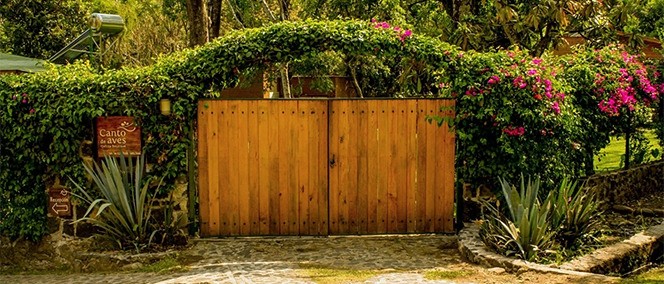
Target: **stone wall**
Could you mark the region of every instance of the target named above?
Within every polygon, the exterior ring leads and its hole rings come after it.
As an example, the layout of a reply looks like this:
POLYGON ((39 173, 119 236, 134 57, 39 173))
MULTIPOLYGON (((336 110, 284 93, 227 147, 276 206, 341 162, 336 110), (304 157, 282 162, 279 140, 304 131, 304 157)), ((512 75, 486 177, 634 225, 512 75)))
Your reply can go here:
POLYGON ((621 204, 627 201, 637 199, 644 196, 659 193, 664 195, 664 160, 653 162, 635 167, 630 169, 593 175, 587 179, 586 187, 594 190, 598 193, 600 200, 604 201, 604 206, 609 206, 615 204, 621 204))

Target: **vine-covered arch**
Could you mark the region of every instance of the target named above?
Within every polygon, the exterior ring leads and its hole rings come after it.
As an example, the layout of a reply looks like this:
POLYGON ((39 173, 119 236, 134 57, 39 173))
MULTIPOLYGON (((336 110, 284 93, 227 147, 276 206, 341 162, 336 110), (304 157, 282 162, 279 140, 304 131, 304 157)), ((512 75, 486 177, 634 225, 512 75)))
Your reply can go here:
POLYGON ((143 132, 144 150, 153 166, 151 175, 165 177, 165 182, 170 185, 187 171, 186 151, 191 142, 189 134, 193 130, 188 122, 194 119, 197 99, 217 96, 214 90, 235 84, 238 78, 238 70, 286 62, 307 54, 329 51, 355 55, 370 54, 403 56, 430 66, 429 70, 444 78, 457 58, 457 48, 429 37, 416 35, 404 37, 403 32, 393 28, 357 21, 340 21, 322 22, 306 21, 302 22, 285 22, 262 28, 236 31, 196 49, 179 52, 161 58, 152 66, 100 72, 86 63, 51 68, 45 72, 20 76, 4 76, 0 78, 0 132, 0 184, 3 196, 0 200, 0 234, 15 237, 20 236, 36 239, 45 233, 45 209, 42 201, 44 188, 56 179, 81 181, 85 179, 80 157, 85 148, 84 141, 93 139, 92 122, 95 117, 109 115, 132 115, 140 122, 143 132), (158 103, 161 98, 170 98, 173 104, 170 117, 159 115, 158 103))

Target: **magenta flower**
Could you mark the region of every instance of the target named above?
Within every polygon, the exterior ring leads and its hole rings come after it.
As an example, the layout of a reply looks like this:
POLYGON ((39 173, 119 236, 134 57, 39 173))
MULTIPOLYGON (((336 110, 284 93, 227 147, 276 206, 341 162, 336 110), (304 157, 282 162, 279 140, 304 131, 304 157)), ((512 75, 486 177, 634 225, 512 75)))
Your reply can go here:
POLYGON ((35 113, 35 109, 33 108, 31 109, 30 109, 29 113, 31 114, 35 113))
POLYGON ((559 103, 556 101, 555 103, 554 101, 551 107, 556 114, 560 114, 561 110, 560 109, 559 103))
POLYGON ((521 136, 525 134, 525 129, 523 126, 517 127, 511 126, 505 127, 502 131, 507 134, 507 135, 516 137, 521 136))
POLYGON ((22 102, 24 104, 25 104, 29 101, 27 99, 23 99, 22 102))
POLYGON ((500 78, 498 76, 494 75, 489 78, 488 83, 489 84, 491 85, 496 84, 500 82, 500 78))
POLYGON ((540 65, 542 63, 542 59, 538 58, 534 58, 532 61, 533 64, 536 65, 540 65))
POLYGON ((529 69, 527 72, 527 73, 529 76, 533 76, 537 74, 537 70, 533 69, 529 69))

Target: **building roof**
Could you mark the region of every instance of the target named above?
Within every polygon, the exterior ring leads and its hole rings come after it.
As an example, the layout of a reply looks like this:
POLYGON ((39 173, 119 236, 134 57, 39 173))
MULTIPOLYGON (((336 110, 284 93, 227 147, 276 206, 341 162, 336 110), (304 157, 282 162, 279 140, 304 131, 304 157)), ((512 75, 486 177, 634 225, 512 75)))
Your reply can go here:
POLYGON ((46 61, 37 59, 20 56, 9 54, 4 53, 0 53, 0 73, 10 73, 31 72, 29 73, 43 71, 45 70, 43 63, 46 61))

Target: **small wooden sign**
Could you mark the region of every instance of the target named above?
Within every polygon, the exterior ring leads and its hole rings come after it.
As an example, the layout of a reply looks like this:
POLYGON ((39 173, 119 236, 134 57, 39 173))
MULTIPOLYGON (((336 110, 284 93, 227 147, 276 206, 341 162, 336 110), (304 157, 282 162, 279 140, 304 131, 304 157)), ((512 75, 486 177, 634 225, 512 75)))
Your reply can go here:
POLYGON ((62 217, 68 217, 72 214, 71 210, 70 193, 66 188, 59 186, 55 186, 48 189, 48 193, 49 199, 48 209, 49 213, 55 216, 62 217))
POLYGON ((131 156, 141 156, 141 131, 139 127, 135 125, 133 117, 125 116, 111 116, 109 117, 98 117, 96 121, 97 157, 112 156, 120 156, 120 153, 126 157, 131 156))

